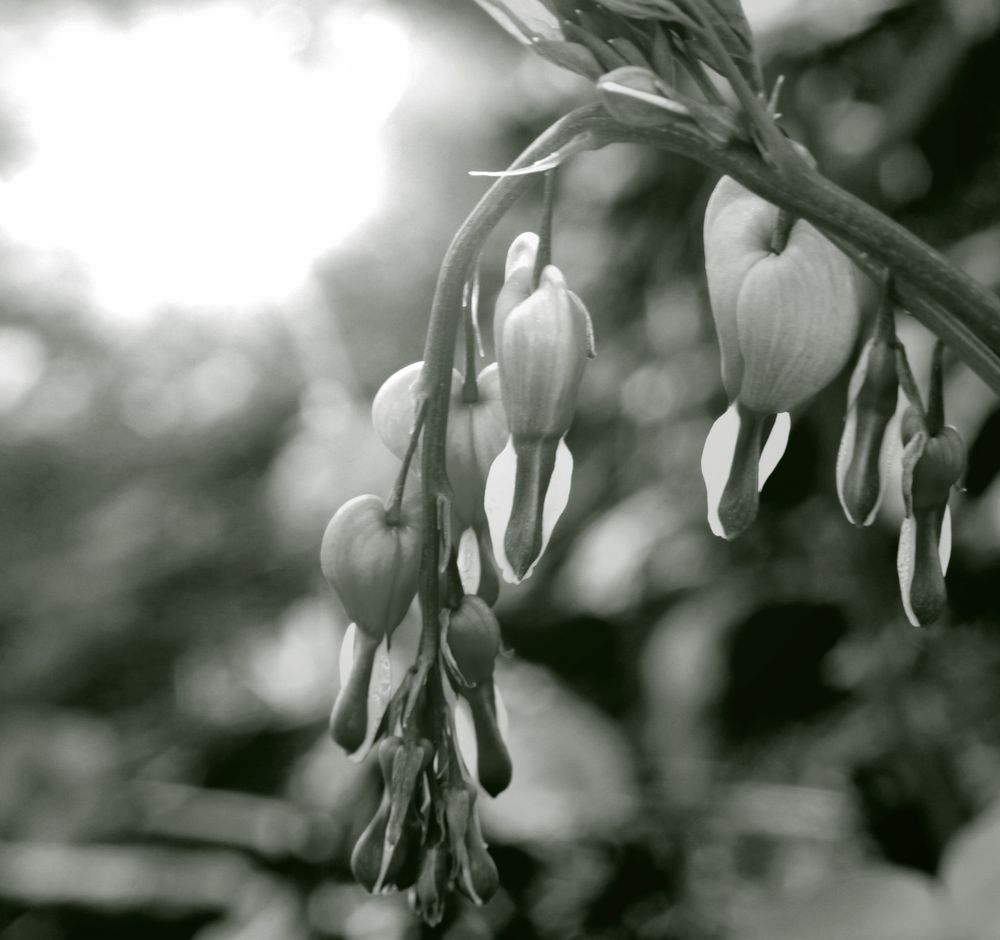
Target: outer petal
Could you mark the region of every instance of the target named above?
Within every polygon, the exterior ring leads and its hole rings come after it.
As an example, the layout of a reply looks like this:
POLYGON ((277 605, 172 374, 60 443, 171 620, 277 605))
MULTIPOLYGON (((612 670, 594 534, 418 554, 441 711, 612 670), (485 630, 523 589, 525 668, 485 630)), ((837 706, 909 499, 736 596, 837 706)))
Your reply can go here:
POLYGON ((482 568, 477 536, 473 528, 469 527, 464 530, 459 540, 457 552, 457 564, 459 575, 463 590, 467 594, 473 594, 477 592, 481 578, 482 568))
POLYGON ((807 400, 831 381, 845 365, 856 340, 859 316, 856 282, 851 261, 810 224, 801 219, 795 223, 783 253, 764 257, 751 267, 740 287, 737 308, 737 331, 744 367, 739 396, 746 406, 763 413, 788 410, 807 400))
MULTIPOLYGON (((935 616, 930 616, 925 620, 921 620, 914 609, 912 597, 914 579, 918 565, 917 554, 920 548, 918 541, 921 536, 917 516, 907 515, 902 523, 897 554, 897 566, 902 604, 909 622, 914 626, 922 626, 932 621, 935 616)), ((950 559, 952 544, 952 524, 950 507, 946 507, 941 521, 937 555, 942 580, 947 570, 950 559)), ((943 581, 938 585, 943 592, 943 581)), ((936 573, 933 580, 937 581, 936 573)), ((943 593, 940 596, 943 601, 943 593)))
MULTIPOLYGON (((454 695, 455 704, 454 711, 456 739, 460 755, 473 777, 478 780, 478 747, 471 707, 463 695, 454 695)), ((498 729, 505 743, 508 737, 509 727, 509 715, 503 698, 496 682, 494 680, 494 702, 498 729)))
POLYGON ((745 279, 752 267, 769 254, 771 233, 778 213, 777 208, 756 196, 729 177, 723 177, 714 190, 706 209, 704 223, 705 265, 711 307, 719 340, 723 382, 731 398, 738 396, 742 379, 743 365, 738 336, 737 309, 739 294, 745 279))
POLYGON ((568 503, 573 467, 572 456, 564 441, 560 440, 556 452, 555 463, 543 504, 541 549, 535 561, 522 578, 518 577, 507 557, 504 544, 508 523, 512 514, 517 466, 517 456, 511 438, 504 449, 492 464, 487 481, 485 495, 485 510, 489 527, 491 543, 497 564, 505 581, 516 584, 530 576, 548 544, 554 527, 568 503))
MULTIPOLYGON (((402 368, 387 379, 376 394, 372 404, 372 423, 378 437, 390 452, 400 459, 405 456, 415 419, 416 409, 413 392, 423 367, 423 361, 418 361, 402 368)), ((419 458, 414 463, 415 469, 419 468, 419 458)), ((461 378, 456 371, 455 375, 460 383, 461 378)))

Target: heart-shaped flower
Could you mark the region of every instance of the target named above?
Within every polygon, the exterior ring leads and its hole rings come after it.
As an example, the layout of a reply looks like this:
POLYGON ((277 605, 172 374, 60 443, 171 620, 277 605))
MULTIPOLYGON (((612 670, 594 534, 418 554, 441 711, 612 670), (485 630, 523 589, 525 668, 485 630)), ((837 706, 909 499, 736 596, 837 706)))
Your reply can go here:
POLYGON ((849 259, 809 223, 798 218, 783 232, 786 221, 775 206, 725 176, 715 188, 706 210, 704 230, 706 275, 722 360, 722 379, 732 405, 710 430, 701 461, 708 492, 708 515, 712 531, 729 539, 741 533, 756 517, 759 490, 783 453, 788 434, 789 412, 827 385, 845 365, 858 333, 859 306, 854 269, 849 259))

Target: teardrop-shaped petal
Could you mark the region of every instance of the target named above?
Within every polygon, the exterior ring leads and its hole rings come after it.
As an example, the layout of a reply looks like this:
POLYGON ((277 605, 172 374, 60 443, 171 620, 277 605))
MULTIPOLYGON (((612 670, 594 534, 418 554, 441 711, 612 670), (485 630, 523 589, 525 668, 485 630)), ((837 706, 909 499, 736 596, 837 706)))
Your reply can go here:
POLYGON ((505 543, 508 525, 513 511, 518 459, 512 437, 491 466, 485 493, 485 507, 493 553, 504 580, 509 583, 519 583, 530 576, 549 543, 554 526, 568 504, 574 460, 564 441, 560 440, 556 448, 554 464, 544 498, 541 523, 540 549, 536 558, 522 575, 518 576, 508 558, 505 543))
POLYGON ((508 712, 495 682, 490 682, 486 689, 472 690, 472 694, 491 693, 491 702, 487 703, 489 707, 484 710, 481 701, 474 709, 464 694, 456 696, 454 715, 456 740, 462 760, 471 776, 494 796, 509 785, 511 769, 506 747, 509 724, 508 712), (480 723, 492 725, 485 733, 489 739, 487 745, 502 761, 505 756, 507 764, 504 777, 502 767, 499 780, 481 780, 480 775, 484 770, 490 776, 497 776, 497 760, 485 762, 486 766, 481 767, 477 730, 477 716, 480 723))
POLYGON ((730 539, 741 533, 754 518, 757 507, 756 497, 784 454, 790 431, 790 416, 787 412, 776 415, 763 445, 759 441, 767 417, 750 413, 735 401, 710 429, 702 454, 701 467, 706 487, 708 523, 714 535, 730 539))
POLYGON ((330 720, 331 735, 345 750, 354 761, 359 762, 364 759, 371 747, 378 727, 392 694, 392 673, 386 638, 377 642, 351 624, 345 633, 341 646, 339 660, 340 688, 330 720))
POLYGON ((946 604, 946 590, 944 578, 951 551, 951 520, 949 507, 942 510, 924 510, 903 519, 897 556, 897 568, 903 606, 910 623, 915 626, 926 626, 938 619, 946 604))

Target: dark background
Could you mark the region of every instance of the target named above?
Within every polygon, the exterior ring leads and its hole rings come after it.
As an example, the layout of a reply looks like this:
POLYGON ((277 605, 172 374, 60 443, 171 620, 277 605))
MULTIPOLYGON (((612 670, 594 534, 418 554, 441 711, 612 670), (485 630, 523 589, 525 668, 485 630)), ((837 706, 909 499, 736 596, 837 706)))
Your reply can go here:
MULTIPOLYGON (((367 421, 371 397, 388 374, 419 357, 437 267, 452 233, 487 185, 467 170, 502 168, 555 117, 590 95, 587 85, 524 52, 472 3, 39 2, 0 9, 0 335, 0 936, 14 940, 77 938, 383 938, 421 936, 401 897, 370 898, 351 882, 346 858, 377 797, 370 768, 349 763, 325 737, 344 615, 318 574, 318 542, 331 512, 358 492, 387 492, 396 470, 367 421), (100 234, 166 272, 205 222, 197 210, 168 239, 154 210, 125 233, 95 212, 74 217, 74 238, 27 239, 7 222, 18 175, 51 155, 31 131, 37 88, 64 102, 74 80, 65 49, 77 49, 83 76, 101 63, 94 32, 129 43, 155 15, 198 37, 202 15, 220 5, 279 37, 289 66, 308 74, 350 53, 353 65, 310 120, 328 122, 349 185, 363 143, 382 154, 381 192, 344 235, 300 259, 304 277, 277 295, 233 294, 178 299, 167 286, 125 306, 105 303, 90 251, 100 234), (360 37, 371 11, 405 37, 409 64, 394 108, 361 134, 349 117, 401 51, 360 37), (91 31, 52 48, 51 36, 80 20, 91 31)), ((508 649, 498 680, 510 710, 514 784, 499 800, 480 803, 504 887, 485 910, 457 902, 433 936, 531 938, 1000 938, 1000 816, 989 808, 1000 787, 1000 409, 982 384, 958 362, 949 362, 947 412, 969 444, 969 471, 957 496, 949 614, 934 630, 914 631, 901 613, 894 562, 901 508, 896 481, 872 530, 850 528, 835 498, 833 470, 846 396, 846 374, 801 412, 754 529, 730 545, 709 535, 698 464, 705 433, 725 405, 701 265, 701 215, 714 179, 698 166, 663 154, 618 145, 574 160, 560 175, 553 256, 594 316, 600 356, 588 367, 569 443, 578 463, 571 503, 534 578, 503 592, 498 610, 508 649)), ((894 216, 991 286, 1000 286, 1000 6, 991 0, 758 2, 748 5, 771 82, 783 73, 782 121, 836 181, 894 216)), ((483 256, 484 316, 489 312, 510 238, 537 225, 538 192, 505 218, 483 256)), ((269 227, 243 265, 247 277, 295 235, 281 212, 256 211, 251 189, 232 233, 269 227)), ((163 195, 178 159, 152 155, 139 190, 125 196, 100 174, 70 178, 96 204, 163 195)), ((108 162, 134 117, 106 101, 107 119, 80 132, 108 162)), ((227 170, 194 128, 181 153, 206 166, 205 193, 224 185, 227 170)), ((899 326, 919 378, 926 376, 930 337, 904 317, 899 326)), ((256 184, 279 193, 299 172, 295 148, 256 184)), ((216 31, 220 75, 227 74, 237 39, 216 31)), ((301 219, 340 210, 305 190, 301 219)), ((182 55, 166 65, 167 90, 190 75, 182 55)), ((209 270, 232 248, 223 237, 200 256, 209 270)), ((265 130, 274 108, 250 94, 247 106, 265 130)), ((146 103, 154 123, 171 110, 170 94, 146 103)), ((400 628, 400 663, 416 624, 400 628)))

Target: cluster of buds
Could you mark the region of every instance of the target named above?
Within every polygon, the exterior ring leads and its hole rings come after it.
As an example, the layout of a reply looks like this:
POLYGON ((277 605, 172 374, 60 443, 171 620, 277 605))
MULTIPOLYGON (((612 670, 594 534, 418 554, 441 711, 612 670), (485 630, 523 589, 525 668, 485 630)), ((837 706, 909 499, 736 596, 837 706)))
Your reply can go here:
POLYGON ((452 372, 443 464, 447 490, 443 518, 422 519, 419 475, 410 466, 424 444, 421 439, 429 383, 422 361, 407 366, 386 380, 373 401, 372 420, 378 437, 403 464, 388 504, 372 494, 351 499, 333 516, 322 541, 321 566, 351 621, 341 653, 341 684, 329 725, 333 740, 357 760, 375 749, 383 782, 383 801, 354 847, 350 864, 359 883, 372 892, 409 889, 412 906, 429 924, 439 922, 453 888, 481 905, 497 891, 499 877, 482 836, 476 805, 478 788, 495 797, 511 784, 512 765, 505 741, 506 713, 493 674, 502 646, 499 624, 492 609, 499 592, 498 566, 506 581, 520 581, 532 572, 567 501, 572 461, 563 439, 570 425, 585 361, 594 350, 588 313, 555 266, 538 264, 539 239, 530 233, 517 238, 510 250, 495 315, 497 361, 475 375, 452 372), (461 533, 459 539, 444 538, 444 561, 436 575, 443 608, 424 629, 438 630, 436 662, 416 662, 396 687, 392 684, 386 652, 391 635, 411 608, 421 574, 421 534, 428 525, 461 533))
MULTIPOLYGON (((725 177, 710 198, 705 217, 705 256, 709 293, 720 345, 723 382, 731 403, 709 432, 702 458, 711 531, 728 539, 742 533, 757 515, 758 493, 785 450, 790 426, 790 413, 827 385, 845 367, 856 340, 860 316, 856 274, 850 261, 809 223, 785 217, 776 207, 725 177)), ((929 406, 924 410, 894 329, 889 278, 872 334, 863 346, 849 385, 847 413, 836 468, 837 493, 847 518, 858 527, 872 524, 883 497, 890 462, 899 451, 893 429, 901 400, 899 375, 904 374, 910 405, 900 420, 904 511, 897 561, 903 607, 911 624, 926 625, 937 619, 946 604, 944 577, 950 551, 949 493, 964 469, 964 449, 956 429, 944 425, 940 344, 936 351, 929 406)))

